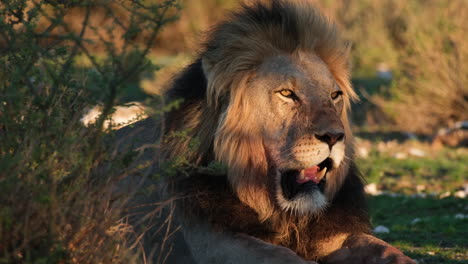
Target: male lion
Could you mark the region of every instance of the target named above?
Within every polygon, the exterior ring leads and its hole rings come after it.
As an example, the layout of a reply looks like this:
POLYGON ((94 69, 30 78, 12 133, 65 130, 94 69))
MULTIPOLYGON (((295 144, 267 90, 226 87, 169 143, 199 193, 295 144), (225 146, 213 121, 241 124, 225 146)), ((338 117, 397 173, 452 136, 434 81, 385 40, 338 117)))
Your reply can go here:
MULTIPOLYGON (((218 160, 228 168, 226 173, 210 173, 202 169, 185 169, 185 175, 170 178, 167 182, 168 195, 177 199, 176 205, 177 219, 182 227, 184 241, 177 241, 172 256, 178 258, 177 248, 183 248, 182 243, 187 243, 190 253, 182 262, 211 263, 317 263, 415 263, 397 249, 371 235, 362 180, 353 161, 353 140, 347 116, 351 100, 356 98, 348 78, 348 47, 340 38, 335 27, 306 0, 270 0, 244 5, 227 20, 214 28, 210 34, 199 59, 189 66, 174 80, 165 97, 168 102, 183 98, 180 107, 166 114, 164 120, 162 157, 167 161, 183 156, 198 167, 205 167, 218 160), (196 138, 200 141, 194 150, 190 140, 196 138), (190 137, 176 135, 179 131, 186 131, 190 137)), ((148 119, 125 131, 144 141, 155 138, 154 133, 157 122, 148 119)))

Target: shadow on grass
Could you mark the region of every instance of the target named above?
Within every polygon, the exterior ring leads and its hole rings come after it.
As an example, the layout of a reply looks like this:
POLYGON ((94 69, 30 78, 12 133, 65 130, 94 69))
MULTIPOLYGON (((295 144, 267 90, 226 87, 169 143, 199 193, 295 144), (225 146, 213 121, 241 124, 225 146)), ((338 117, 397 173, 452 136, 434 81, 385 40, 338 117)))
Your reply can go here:
POLYGON ((383 225, 390 229, 390 233, 378 234, 379 237, 393 244, 415 259, 419 260, 419 263, 468 263, 468 231, 467 227, 468 219, 463 216, 468 215, 467 199, 460 199, 451 197, 443 199, 433 198, 412 198, 407 196, 395 197, 383 195, 379 196, 370 197, 369 201, 371 214, 371 219, 374 226, 383 225))
POLYGON ((409 256, 414 259, 418 261, 418 264, 467 264, 468 260, 457 260, 449 258, 442 256, 432 256, 427 254, 413 253, 408 253, 409 256))

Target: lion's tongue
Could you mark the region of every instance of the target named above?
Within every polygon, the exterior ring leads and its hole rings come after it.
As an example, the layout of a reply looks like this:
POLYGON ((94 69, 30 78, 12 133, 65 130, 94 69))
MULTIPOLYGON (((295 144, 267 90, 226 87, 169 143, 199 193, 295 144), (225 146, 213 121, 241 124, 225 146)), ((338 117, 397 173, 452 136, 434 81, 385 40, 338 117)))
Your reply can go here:
POLYGON ((326 168, 320 170, 319 166, 313 166, 313 167, 302 170, 296 180, 300 184, 311 181, 317 184, 318 184, 325 174, 326 170, 326 168))

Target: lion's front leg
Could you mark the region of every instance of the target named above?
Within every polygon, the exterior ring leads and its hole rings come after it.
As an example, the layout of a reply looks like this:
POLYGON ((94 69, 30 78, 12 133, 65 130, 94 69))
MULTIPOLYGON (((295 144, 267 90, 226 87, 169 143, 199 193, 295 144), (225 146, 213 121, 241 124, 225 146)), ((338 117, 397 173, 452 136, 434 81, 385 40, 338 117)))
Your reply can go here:
POLYGON ((403 254, 401 251, 387 243, 373 236, 366 234, 362 234, 358 235, 353 235, 347 238, 340 249, 335 251, 323 259, 322 262, 328 264, 348 264, 352 263, 373 264, 415 264, 416 262, 403 254))
POLYGON ((196 263, 211 264, 227 263, 234 264, 240 263, 245 264, 318 264, 315 262, 304 260, 291 250, 287 248, 267 243, 259 239, 243 234, 234 234, 214 231, 209 229, 207 225, 192 225, 184 227, 184 236, 194 258, 196 263))

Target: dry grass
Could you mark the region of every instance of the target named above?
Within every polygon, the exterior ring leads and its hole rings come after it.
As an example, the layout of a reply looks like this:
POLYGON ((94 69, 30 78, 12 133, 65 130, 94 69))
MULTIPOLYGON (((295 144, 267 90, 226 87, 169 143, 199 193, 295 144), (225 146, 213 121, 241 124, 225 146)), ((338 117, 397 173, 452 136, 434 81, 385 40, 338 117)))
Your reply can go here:
POLYGON ((450 125, 454 122, 468 119, 468 50, 465 18, 468 14, 468 2, 462 0, 448 1, 388 0, 378 1, 367 0, 355 1, 324 1, 316 1, 332 17, 336 20, 349 40, 353 43, 353 64, 355 76, 374 77, 379 64, 386 64, 394 77, 392 84, 370 98, 385 116, 380 119, 390 119, 397 129, 420 133, 433 134, 442 126, 450 125))
MULTIPOLYGON (((79 123, 83 108, 104 100, 104 116, 108 116, 123 89, 140 83, 142 69, 134 66, 152 66, 140 52, 120 54, 127 43, 139 42, 138 47, 142 48, 149 34, 122 36, 130 27, 121 28, 113 32, 122 37, 117 41, 106 29, 112 16, 119 15, 119 8, 110 12, 109 17, 90 16, 90 25, 105 25, 80 34, 84 12, 66 18, 70 27, 49 17, 56 14, 46 1, 37 1, 50 8, 39 14, 44 19, 37 32, 35 21, 21 21, 12 11, 19 9, 24 1, 15 1, 15 7, 5 11, 5 1, 0 6, 7 14, 0 24, 0 187, 0 263, 120 263, 145 262, 145 256, 139 245, 140 234, 130 226, 122 216, 129 197, 111 198, 117 180, 130 172, 125 169, 136 154, 115 155, 101 143, 104 136, 99 128, 105 123, 105 117, 100 118, 96 127, 84 128, 79 123), (76 39, 93 38, 93 46, 88 42, 66 48, 62 44, 79 44, 76 39), (88 59, 86 67, 74 63, 80 54, 88 59), (20 24, 27 22, 31 24, 17 34, 20 24), (103 170, 98 164, 112 164, 103 170), (94 56, 97 49, 101 57, 94 56)), ((329 15, 335 18, 347 37, 353 44, 353 67, 355 75, 374 77, 377 64, 386 63, 395 75, 392 84, 370 98, 380 111, 400 129, 427 133, 431 133, 438 127, 454 121, 468 118, 468 48, 466 18, 468 14, 468 2, 461 0, 445 1, 427 0, 379 0, 337 1, 315 0, 329 15)), ((166 28, 159 37, 155 52, 159 63, 160 55, 193 54, 203 32, 225 14, 224 9, 234 7, 236 0, 180 0, 184 8, 179 21, 166 28)), ((189 59, 190 55, 178 55, 177 59, 166 64, 174 65, 157 76, 154 83, 141 83, 147 91, 157 95, 166 79, 189 59)), ((466 154, 459 160, 453 161, 452 151, 447 150, 447 165, 431 165, 428 175, 449 169, 455 177, 463 177, 466 167, 461 165, 466 154)), ((415 165, 410 162, 405 166, 413 168, 414 174, 419 175, 428 168, 429 159, 424 159, 415 165)), ((367 167, 370 171, 378 164, 388 167, 393 158, 384 157, 380 163, 374 160, 367 167)), ((394 167, 405 167, 396 161, 394 167)), ((64 8, 60 3, 55 8, 64 8)))
MULTIPOLYGON (((382 64, 391 71, 393 78, 390 84, 376 91, 369 91, 373 95, 368 98, 378 110, 373 113, 375 119, 385 120, 385 125, 391 125, 397 129, 433 135, 437 129, 457 121, 468 119, 468 39, 466 35, 467 27, 465 21, 468 11, 468 2, 461 0, 448 1, 390 0, 329 1, 325 0, 311 0, 321 7, 323 11, 338 23, 344 35, 352 44, 352 64, 354 77, 375 78, 377 69, 382 64)), ((207 0, 202 2, 183 0, 181 2, 184 8, 179 21, 167 28, 162 34, 157 51, 164 54, 193 53, 203 36, 203 32, 220 19, 227 9, 234 8, 239 1, 225 0, 207 0)))

